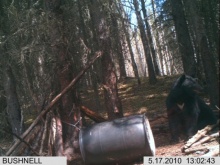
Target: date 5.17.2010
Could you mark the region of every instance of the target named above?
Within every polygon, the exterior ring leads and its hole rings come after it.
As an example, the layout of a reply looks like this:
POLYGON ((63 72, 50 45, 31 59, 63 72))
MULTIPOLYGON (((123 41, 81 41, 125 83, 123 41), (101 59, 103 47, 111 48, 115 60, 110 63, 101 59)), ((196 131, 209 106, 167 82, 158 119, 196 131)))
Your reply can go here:
POLYGON ((216 160, 219 160, 220 162, 220 159, 218 159, 215 157, 144 157, 144 165, 176 165, 201 165, 199 164, 208 165, 214 165, 218 164, 216 160))

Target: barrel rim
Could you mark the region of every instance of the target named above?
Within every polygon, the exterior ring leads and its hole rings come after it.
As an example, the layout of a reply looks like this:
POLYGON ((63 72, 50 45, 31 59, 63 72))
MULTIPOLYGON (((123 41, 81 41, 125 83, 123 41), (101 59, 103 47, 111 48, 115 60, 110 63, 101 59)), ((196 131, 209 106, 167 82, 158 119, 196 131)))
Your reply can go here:
POLYGON ((145 154, 150 154, 145 156, 155 156, 155 150, 156 150, 154 138, 151 127, 150 126, 149 119, 148 121, 147 117, 145 113, 143 114, 136 114, 128 116, 127 116, 113 120, 95 124, 88 127, 83 127, 85 128, 80 129, 79 136, 79 144, 80 150, 82 157, 83 160, 85 164, 89 162, 85 149, 85 139, 82 137, 86 135, 83 134, 86 133, 86 130, 95 125, 103 124, 117 120, 123 120, 125 118, 127 119, 139 117, 142 124, 143 129, 143 133, 145 140, 145 147, 149 149, 147 153, 146 151, 145 154))
POLYGON ((86 162, 84 149, 83 138, 82 137, 83 129, 80 129, 79 136, 79 141, 80 151, 84 162, 86 162))
MULTIPOLYGON (((143 118, 144 122, 143 121, 144 125, 145 135, 146 140, 147 138, 146 143, 148 143, 148 145, 152 155, 151 156, 155 156, 156 150, 155 142, 153 134, 148 118, 147 119, 146 114, 143 114, 143 118)), ((149 156, 151 155, 147 155, 149 156)))

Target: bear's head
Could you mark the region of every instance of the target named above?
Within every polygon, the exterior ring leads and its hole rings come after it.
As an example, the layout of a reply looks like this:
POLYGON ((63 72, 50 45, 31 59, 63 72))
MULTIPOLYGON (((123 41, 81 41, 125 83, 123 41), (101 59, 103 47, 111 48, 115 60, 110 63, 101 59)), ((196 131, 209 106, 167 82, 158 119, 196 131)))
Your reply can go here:
POLYGON ((203 89, 199 84, 197 80, 197 78, 192 77, 188 75, 183 74, 182 76, 178 78, 173 87, 173 89, 180 89, 189 94, 194 94, 202 91, 203 89))

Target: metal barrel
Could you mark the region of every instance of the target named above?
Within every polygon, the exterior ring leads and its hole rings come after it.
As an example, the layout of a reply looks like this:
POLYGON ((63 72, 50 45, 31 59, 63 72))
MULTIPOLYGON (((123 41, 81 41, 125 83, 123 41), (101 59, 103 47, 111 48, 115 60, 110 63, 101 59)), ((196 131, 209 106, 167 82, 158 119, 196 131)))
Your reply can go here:
POLYGON ((125 117, 101 123, 95 124, 90 127, 84 128, 80 130, 79 139, 79 143, 82 156, 85 164, 94 165, 115 163, 130 162, 139 159, 143 158, 143 156, 155 156, 155 144, 154 139, 149 122, 145 115, 132 115, 134 116, 125 117))

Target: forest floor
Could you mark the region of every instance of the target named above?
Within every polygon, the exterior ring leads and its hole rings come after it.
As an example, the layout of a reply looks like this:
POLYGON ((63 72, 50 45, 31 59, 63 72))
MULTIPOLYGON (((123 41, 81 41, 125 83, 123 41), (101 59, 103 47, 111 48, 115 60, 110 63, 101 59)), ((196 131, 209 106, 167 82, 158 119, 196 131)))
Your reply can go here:
MULTIPOLYGON (((128 78, 123 81, 119 83, 119 95, 121 99, 123 108, 124 116, 139 114, 143 114, 145 113, 150 123, 151 127, 154 137, 156 148, 156 156, 186 156, 185 154, 181 152, 181 148, 185 145, 185 141, 181 139, 179 143, 171 144, 170 141, 170 134, 168 126, 168 121, 166 111, 165 101, 168 94, 174 81, 180 76, 178 75, 175 76, 168 76, 158 77, 158 82, 153 85, 149 85, 148 79, 142 79, 141 85, 137 85, 137 80, 133 78, 128 78)), ((97 110, 97 106, 95 103, 95 99, 94 94, 91 89, 87 94, 82 100, 84 105, 95 111, 99 113, 104 117, 107 118, 107 114, 102 111, 104 111, 103 98, 100 94, 101 102, 100 100, 102 110, 97 110)), ((212 142, 204 145, 210 147, 218 144, 217 140, 212 142)), ((199 156, 205 153, 197 152, 196 153, 188 154, 187 156, 199 156)), ((206 100, 208 100, 206 95, 200 96, 206 100)))
MULTIPOLYGON (((123 108, 124 116, 139 114, 143 114, 145 113, 150 123, 154 137, 156 148, 156 156, 184 156, 184 153, 181 152, 181 148, 184 144, 183 140, 178 143, 172 144, 170 142, 170 135, 168 126, 168 122, 166 112, 165 100, 170 90, 173 83, 178 77, 178 76, 168 76, 158 77, 158 82, 153 85, 149 85, 147 77, 141 80, 141 85, 137 85, 137 80, 133 78, 127 78, 118 84, 119 91, 119 95, 121 99, 123 108)), ((107 114, 105 113, 103 93, 102 89, 99 90, 99 100, 97 100, 92 89, 81 89, 81 97, 82 104, 92 110, 98 113, 103 117, 107 118, 107 114)), ((10 145, 9 141, 2 139, 4 140, 0 140, 0 148, 7 150, 10 145)), ((214 145, 218 142, 214 142, 206 144, 210 146, 214 145)), ((199 153, 195 154, 191 154, 190 156, 199 156, 199 153)), ((206 98, 204 94, 202 97, 206 98)))

